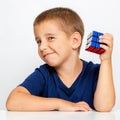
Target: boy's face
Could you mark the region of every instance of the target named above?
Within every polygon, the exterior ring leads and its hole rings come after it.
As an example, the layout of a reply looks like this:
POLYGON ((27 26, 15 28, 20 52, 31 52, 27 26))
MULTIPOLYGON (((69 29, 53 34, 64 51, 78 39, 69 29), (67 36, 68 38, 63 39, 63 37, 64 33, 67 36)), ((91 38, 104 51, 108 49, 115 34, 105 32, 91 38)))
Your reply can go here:
POLYGON ((49 65, 55 67, 61 66, 63 64, 67 61, 71 59, 72 50, 71 41, 71 37, 69 37, 65 34, 66 33, 62 31, 58 25, 54 20, 47 20, 49 21, 44 21, 41 23, 35 26, 34 29, 35 38, 38 45, 38 53, 42 60, 48 64, 49 65))

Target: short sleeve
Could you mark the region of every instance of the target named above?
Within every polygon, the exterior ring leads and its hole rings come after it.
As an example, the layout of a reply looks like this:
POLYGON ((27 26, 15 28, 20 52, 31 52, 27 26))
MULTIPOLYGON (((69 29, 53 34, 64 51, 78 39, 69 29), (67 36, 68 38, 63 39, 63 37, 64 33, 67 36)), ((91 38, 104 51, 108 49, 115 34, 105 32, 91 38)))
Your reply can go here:
POLYGON ((93 72, 94 70, 94 74, 92 75, 94 75, 93 84, 93 92, 95 92, 97 86, 98 78, 99 74, 100 64, 96 64, 94 67, 93 70, 94 68, 93 72))
POLYGON ((44 85, 45 79, 44 81, 44 77, 39 69, 40 68, 36 68, 34 72, 27 77, 23 82, 24 83, 22 83, 18 86, 23 86, 24 87, 32 94, 38 96, 40 96, 41 92, 42 93, 44 85))

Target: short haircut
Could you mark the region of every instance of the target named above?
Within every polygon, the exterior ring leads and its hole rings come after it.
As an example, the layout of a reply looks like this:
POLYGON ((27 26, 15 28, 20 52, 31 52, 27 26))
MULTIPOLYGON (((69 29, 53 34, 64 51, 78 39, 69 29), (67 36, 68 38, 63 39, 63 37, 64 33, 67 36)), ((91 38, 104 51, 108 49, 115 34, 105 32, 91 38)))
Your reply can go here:
POLYGON ((35 18, 34 23, 33 25, 35 26, 46 20, 53 20, 57 21, 57 22, 60 26, 63 31, 68 35, 70 35, 75 32, 79 32, 81 36, 81 39, 83 39, 84 33, 84 25, 81 18, 80 17, 77 13, 69 8, 58 7, 56 8, 52 8, 45 11, 41 13, 35 18))

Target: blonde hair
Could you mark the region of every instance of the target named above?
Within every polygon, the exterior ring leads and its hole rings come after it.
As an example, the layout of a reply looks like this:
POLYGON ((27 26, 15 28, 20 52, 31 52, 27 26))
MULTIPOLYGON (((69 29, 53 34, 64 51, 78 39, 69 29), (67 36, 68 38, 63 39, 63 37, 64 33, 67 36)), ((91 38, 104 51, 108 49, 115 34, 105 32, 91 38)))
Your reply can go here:
POLYGON ((35 18, 34 23, 33 25, 35 26, 46 20, 56 20, 61 27, 61 28, 67 35, 71 35, 74 32, 79 32, 81 36, 82 40, 83 39, 84 33, 84 25, 81 18, 80 17, 77 13, 70 9, 68 8, 59 7, 55 8, 49 9, 45 11, 40 14, 35 18))

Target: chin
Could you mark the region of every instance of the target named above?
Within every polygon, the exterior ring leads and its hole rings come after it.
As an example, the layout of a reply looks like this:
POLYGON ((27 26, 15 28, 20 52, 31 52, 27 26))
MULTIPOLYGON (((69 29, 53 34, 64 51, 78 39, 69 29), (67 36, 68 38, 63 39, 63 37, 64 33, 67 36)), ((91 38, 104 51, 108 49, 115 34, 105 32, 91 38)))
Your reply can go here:
POLYGON ((46 62, 49 66, 54 67, 60 66, 59 65, 59 64, 55 62, 46 62))

